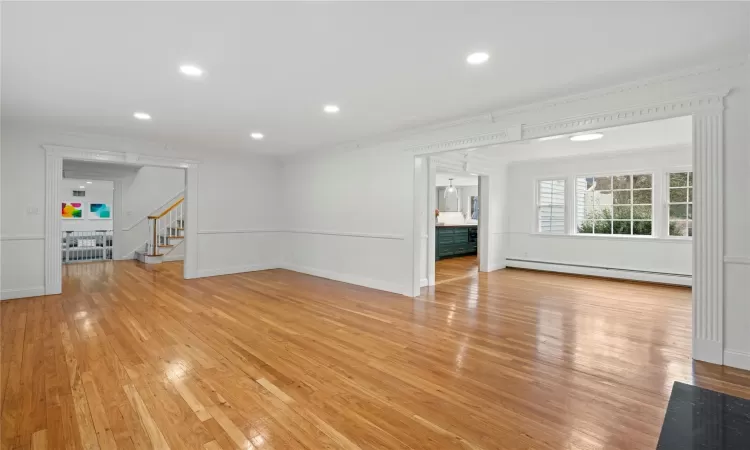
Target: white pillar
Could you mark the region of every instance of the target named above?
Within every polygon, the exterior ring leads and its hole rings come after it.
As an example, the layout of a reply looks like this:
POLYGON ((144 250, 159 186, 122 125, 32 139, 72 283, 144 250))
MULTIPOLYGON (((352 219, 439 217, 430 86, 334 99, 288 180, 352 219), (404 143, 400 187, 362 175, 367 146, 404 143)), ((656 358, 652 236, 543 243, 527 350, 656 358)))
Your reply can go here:
POLYGON ((189 164, 186 168, 186 184, 183 217, 184 229, 184 244, 185 248, 184 265, 184 279, 199 278, 199 264, 198 241, 199 237, 198 230, 198 168, 198 164, 189 164))
POLYGON ((428 172, 427 185, 427 216, 428 214, 427 223, 427 268, 428 286, 435 286, 435 280, 436 246, 435 242, 436 238, 436 218, 434 212, 437 208, 436 181, 437 164, 431 157, 427 157, 428 172))
POLYGON ((719 104, 716 108, 699 111, 693 115, 693 191, 694 195, 693 214, 693 358, 699 360, 717 364, 723 364, 724 277, 723 272, 724 243, 723 236, 723 105, 719 104))
POLYGON ((61 156, 48 151, 46 155, 45 182, 46 186, 45 207, 45 295, 62 294, 61 279, 62 275, 61 224, 61 204, 59 192, 63 174, 63 160, 61 156))

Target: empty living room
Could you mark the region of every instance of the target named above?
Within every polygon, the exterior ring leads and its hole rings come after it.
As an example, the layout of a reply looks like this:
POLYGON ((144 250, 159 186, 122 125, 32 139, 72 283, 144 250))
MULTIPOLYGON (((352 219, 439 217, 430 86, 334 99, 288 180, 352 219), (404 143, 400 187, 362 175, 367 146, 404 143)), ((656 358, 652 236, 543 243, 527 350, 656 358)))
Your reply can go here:
POLYGON ((750 39, 750 2, 698 1, 647 2, 265 1, 5 1, 0 9, 0 450, 186 449, 209 450, 331 449, 750 450, 750 39))

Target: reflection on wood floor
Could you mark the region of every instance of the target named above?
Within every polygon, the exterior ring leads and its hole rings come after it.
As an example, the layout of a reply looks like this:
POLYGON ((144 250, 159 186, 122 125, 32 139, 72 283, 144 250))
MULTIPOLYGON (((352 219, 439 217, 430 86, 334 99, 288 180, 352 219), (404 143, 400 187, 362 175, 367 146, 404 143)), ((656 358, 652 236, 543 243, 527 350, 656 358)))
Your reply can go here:
POLYGON ((477 255, 466 256, 443 259, 435 262, 435 283, 440 284, 459 280, 464 278, 477 276, 479 269, 477 255))
POLYGON ((0 302, 1 449, 318 449, 331 448, 356 449, 654 449, 673 381, 678 380, 750 399, 750 373, 690 361, 690 291, 684 288, 619 282, 515 270, 484 273, 437 285, 415 299, 282 270, 274 270, 183 281, 179 262, 148 268, 136 262, 108 262, 66 266, 63 295, 0 302))

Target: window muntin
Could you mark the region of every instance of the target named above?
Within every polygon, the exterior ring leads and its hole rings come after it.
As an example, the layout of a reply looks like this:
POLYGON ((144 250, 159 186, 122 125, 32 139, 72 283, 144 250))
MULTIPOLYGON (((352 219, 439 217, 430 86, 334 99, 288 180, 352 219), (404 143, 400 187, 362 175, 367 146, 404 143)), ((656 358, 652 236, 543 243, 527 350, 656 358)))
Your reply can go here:
POLYGON ((576 178, 576 234, 623 235, 643 235, 650 236, 653 232, 653 174, 629 174, 627 175, 612 175, 576 178))

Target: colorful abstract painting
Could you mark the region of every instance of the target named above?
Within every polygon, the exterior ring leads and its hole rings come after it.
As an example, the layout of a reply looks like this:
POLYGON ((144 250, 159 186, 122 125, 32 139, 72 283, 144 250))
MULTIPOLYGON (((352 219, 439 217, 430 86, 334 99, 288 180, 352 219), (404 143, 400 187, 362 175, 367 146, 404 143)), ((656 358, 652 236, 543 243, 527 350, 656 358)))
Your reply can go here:
POLYGON ((89 203, 89 219, 111 219, 111 208, 108 204, 102 203, 89 203))
POLYGON ((62 208, 61 213, 63 219, 83 219, 83 204, 80 202, 62 202, 62 208))

